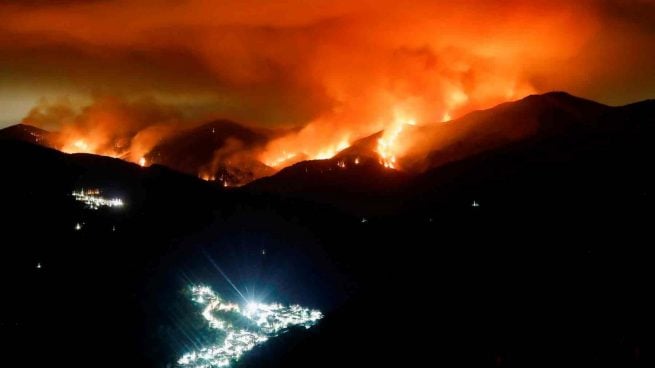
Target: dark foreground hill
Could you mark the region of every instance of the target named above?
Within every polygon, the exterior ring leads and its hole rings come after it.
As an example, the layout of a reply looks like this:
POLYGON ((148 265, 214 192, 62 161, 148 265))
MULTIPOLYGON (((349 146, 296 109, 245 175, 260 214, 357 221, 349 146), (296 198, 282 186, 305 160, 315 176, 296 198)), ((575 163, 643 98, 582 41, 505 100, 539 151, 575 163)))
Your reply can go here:
POLYGON ((312 233, 311 226, 333 218, 332 224, 353 222, 330 208, 280 200, 264 195, 252 195, 226 190, 192 176, 187 176, 157 165, 145 168, 116 159, 84 154, 70 155, 28 143, 10 140, 0 143, 0 166, 3 172, 0 199, 3 205, 2 244, 0 251, 0 283, 7 297, 0 307, 0 333, 5 344, 1 350, 16 353, 18 364, 44 366, 57 362, 84 367, 104 356, 102 365, 123 366, 128 359, 130 365, 158 367, 172 361, 205 339, 198 333, 208 330, 184 291, 193 283, 211 284, 228 299, 238 301, 238 296, 214 267, 218 264, 239 285, 254 283, 272 294, 272 301, 303 304, 324 309, 342 303, 349 288, 348 277, 328 256, 317 238, 326 239, 318 228, 312 233), (99 189, 106 198, 122 198, 124 207, 90 209, 73 199, 72 191, 99 189), (199 329, 190 333, 189 325, 199 329))
MULTIPOLYGON (((192 305, 184 297, 183 288, 193 282, 209 283, 227 297, 239 300, 222 275, 226 273, 234 284, 271 301, 299 303, 324 310, 326 318, 310 330, 293 330, 248 353, 238 365, 247 367, 370 366, 378 365, 517 366, 648 366, 651 358, 654 303, 649 293, 653 277, 652 234, 653 184, 652 180, 655 103, 648 101, 617 108, 598 108, 566 109, 578 117, 535 121, 568 122, 543 134, 531 134, 413 176, 382 168, 373 160, 354 164, 351 157, 300 163, 272 177, 237 190, 222 190, 204 182, 157 166, 145 169, 116 160, 88 155, 68 155, 21 142, 0 141, 3 210, 2 287, 6 294, 0 316, 4 347, 24 366, 53 364, 86 367, 102 358, 101 366, 164 366, 182 353, 212 341, 192 305), (126 200, 125 208, 91 211, 74 202, 69 192, 82 187, 97 187, 126 200)), ((542 117, 551 109, 536 109, 542 117)))
MULTIPOLYGON (((377 197, 381 203, 393 203, 393 216, 387 211, 367 222, 370 232, 342 235, 367 289, 305 338, 287 337, 288 341, 263 347, 242 365, 247 366, 299 366, 320 362, 321 366, 422 365, 427 361, 450 366, 644 366, 653 358, 644 352, 654 347, 647 331, 653 327, 652 302, 647 295, 648 283, 655 275, 650 263, 655 260, 650 249, 654 183, 650 171, 655 155, 652 142, 655 137, 655 102, 649 101, 613 108, 559 94, 548 94, 499 107, 499 117, 481 111, 479 120, 488 122, 521 116, 531 133, 491 146, 487 149, 412 177, 389 193, 377 197)), ((342 191, 336 178, 326 180, 311 176, 293 176, 283 171, 275 177, 254 182, 251 186, 265 189, 279 179, 277 191, 283 193, 283 177, 292 177, 296 189, 287 195, 321 202, 325 186, 334 185, 334 191, 342 191)), ((381 177, 364 172, 376 188, 381 177)))

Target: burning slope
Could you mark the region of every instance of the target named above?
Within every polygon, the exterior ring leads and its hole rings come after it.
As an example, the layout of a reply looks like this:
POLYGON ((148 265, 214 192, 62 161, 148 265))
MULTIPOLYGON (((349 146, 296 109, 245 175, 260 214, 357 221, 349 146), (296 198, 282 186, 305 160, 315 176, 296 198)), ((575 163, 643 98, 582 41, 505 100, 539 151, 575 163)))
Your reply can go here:
MULTIPOLYGON (((112 98, 98 98, 91 105, 79 111, 66 104, 44 104, 34 109, 24 121, 39 126, 54 126, 57 132, 51 134, 46 145, 68 153, 91 153, 124 159, 142 165, 161 164, 212 181, 218 181, 225 185, 241 185, 303 160, 318 160, 331 158, 360 140, 380 132, 374 147, 368 147, 377 156, 379 164, 390 169, 400 168, 399 163, 405 151, 415 144, 406 132, 422 125, 427 126, 441 123, 418 122, 407 103, 405 108, 394 107, 388 115, 383 114, 372 124, 354 124, 336 123, 337 129, 330 129, 335 119, 343 119, 343 113, 335 114, 329 119, 314 121, 300 130, 284 133, 249 128, 224 120, 220 120, 193 128, 180 128, 187 125, 181 113, 170 107, 145 100, 128 101, 112 98)), ((452 107, 470 100, 459 90, 448 105, 452 107)))
MULTIPOLYGON (((261 161, 274 168, 282 168, 290 164, 304 160, 326 159, 332 157, 358 139, 383 131, 376 148, 381 164, 389 168, 396 168, 399 155, 415 143, 406 139, 402 132, 410 126, 424 126, 437 124, 475 109, 492 107, 500 103, 520 98, 534 91, 530 84, 519 82, 517 76, 508 76, 506 81, 486 80, 491 75, 476 75, 480 83, 490 83, 500 86, 496 93, 489 91, 480 92, 477 87, 451 86, 446 87, 439 83, 434 86, 424 86, 425 90, 415 91, 416 95, 395 91, 377 91, 365 99, 374 102, 362 101, 361 105, 349 106, 352 102, 336 108, 334 112, 313 121, 300 130, 271 142, 259 157, 261 161)), ((423 71, 427 77, 440 71, 427 68, 423 71)), ((419 81, 421 76, 417 75, 412 77, 419 81)), ((462 81, 450 81, 459 85, 462 81)), ((409 79, 401 83, 412 83, 409 79)), ((400 83, 400 81, 389 81, 389 83, 400 83)))
MULTIPOLYGON (((322 126, 311 124, 298 132, 284 133, 246 127, 230 121, 220 120, 187 129, 179 129, 165 124, 147 125, 140 131, 121 130, 111 131, 111 122, 120 118, 133 121, 144 119, 125 105, 112 105, 115 111, 99 113, 99 106, 94 106, 71 118, 75 123, 65 125, 59 133, 47 133, 23 125, 3 131, 3 135, 11 136, 13 131, 24 132, 30 139, 35 135, 49 138, 38 143, 51 146, 66 152, 88 152, 122 158, 142 165, 159 164, 227 186, 242 185, 293 165, 296 161, 327 160, 325 164, 312 172, 324 171, 328 172, 334 168, 364 168, 373 164, 387 170, 395 169, 414 173, 532 137, 556 134, 567 135, 582 126, 592 124, 598 116, 606 112, 610 107, 563 93, 549 93, 542 95, 533 95, 515 102, 501 104, 491 109, 473 112, 455 120, 420 124, 405 110, 395 109, 389 124, 374 132, 362 131, 363 137, 354 134, 334 145, 322 146, 320 138, 312 156, 306 151, 285 151, 283 158, 273 162, 262 161, 272 148, 287 144, 322 126), (99 124, 91 124, 97 117, 99 124)), ((311 147, 311 141, 301 141, 303 147, 311 147)), ((306 171, 312 168, 303 166, 295 170, 306 171)))

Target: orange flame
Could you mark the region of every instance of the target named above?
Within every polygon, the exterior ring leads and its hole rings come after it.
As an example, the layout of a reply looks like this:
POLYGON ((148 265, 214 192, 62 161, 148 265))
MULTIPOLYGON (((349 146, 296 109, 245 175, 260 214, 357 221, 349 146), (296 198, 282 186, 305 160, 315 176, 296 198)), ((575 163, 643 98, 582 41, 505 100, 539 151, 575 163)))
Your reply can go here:
POLYGON ((389 128, 385 129, 382 137, 378 140, 377 151, 380 157, 380 163, 387 168, 396 168, 397 163, 398 139, 404 128, 408 125, 412 126, 416 125, 416 121, 412 118, 408 118, 397 109, 394 112, 394 119, 389 128))
MULTIPOLYGON (((320 142, 315 142, 314 146, 308 145, 306 149, 300 149, 294 150, 293 147, 289 147, 289 149, 283 148, 280 154, 269 152, 267 152, 259 158, 267 165, 274 168, 280 169, 303 160, 320 160, 329 159, 335 156, 336 154, 350 146, 350 144, 347 139, 341 139, 334 144, 330 143, 321 146, 320 142)), ((286 137, 281 140, 272 144, 274 145, 279 142, 280 143, 285 144, 286 137)))

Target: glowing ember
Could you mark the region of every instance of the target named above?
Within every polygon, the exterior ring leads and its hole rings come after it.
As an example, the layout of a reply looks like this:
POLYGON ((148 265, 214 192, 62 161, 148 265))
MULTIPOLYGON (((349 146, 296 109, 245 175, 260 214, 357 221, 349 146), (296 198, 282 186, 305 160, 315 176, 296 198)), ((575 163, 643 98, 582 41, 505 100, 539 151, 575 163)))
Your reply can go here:
POLYGON ((123 207, 124 205, 123 200, 119 198, 113 198, 109 199, 102 197, 99 189, 91 189, 87 190, 72 191, 72 195, 76 200, 84 203, 86 208, 96 210, 102 207, 123 207))
POLYGON ((139 164, 141 167, 145 167, 147 163, 146 159, 144 158, 146 157, 141 157, 139 160, 139 164))
POLYGON ((183 355, 177 362, 180 366, 197 368, 204 367, 224 367, 237 360, 246 352, 254 347, 283 332, 290 326, 303 326, 308 329, 323 317, 320 311, 303 308, 295 304, 288 307, 277 304, 265 304, 251 301, 242 307, 236 304, 226 302, 208 286, 191 286, 192 300, 203 307, 202 316, 208 323, 210 328, 222 330, 227 334, 215 344, 203 347, 183 355), (245 327, 229 315, 237 314, 253 324, 251 326, 245 327))

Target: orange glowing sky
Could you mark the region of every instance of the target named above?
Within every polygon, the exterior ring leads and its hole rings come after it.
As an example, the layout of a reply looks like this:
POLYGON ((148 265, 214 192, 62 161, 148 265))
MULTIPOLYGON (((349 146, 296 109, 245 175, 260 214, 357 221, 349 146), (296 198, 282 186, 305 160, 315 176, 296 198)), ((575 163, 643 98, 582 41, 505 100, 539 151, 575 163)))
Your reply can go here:
MULTIPOLYGON (((296 128, 295 132, 270 143, 260 155, 261 161, 273 165, 292 157, 326 157, 359 138, 386 129, 380 145, 384 146, 408 123, 421 125, 436 123, 532 93, 561 90, 610 104, 621 104, 655 96, 655 2, 648 0, 520 0, 496 1, 297 0, 277 1, 251 0, 95 0, 64 0, 60 1, 0 1, 0 127, 22 121, 55 130, 100 134, 115 138, 127 132, 155 139, 173 127, 221 117, 260 127, 296 128)), ((130 160, 138 162, 141 149, 133 147, 130 160)), ((117 144, 108 140, 98 145, 117 144)))

